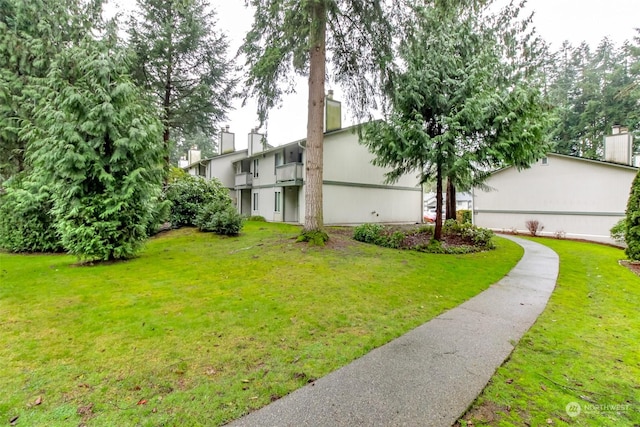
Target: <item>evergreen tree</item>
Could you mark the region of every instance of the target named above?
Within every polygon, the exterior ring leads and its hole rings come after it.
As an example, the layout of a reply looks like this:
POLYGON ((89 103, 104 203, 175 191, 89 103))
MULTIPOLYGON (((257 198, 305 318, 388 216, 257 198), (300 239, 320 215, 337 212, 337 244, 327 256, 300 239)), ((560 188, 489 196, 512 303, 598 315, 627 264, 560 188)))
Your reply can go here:
POLYGON ((605 136, 609 134, 612 126, 616 124, 624 125, 640 137, 640 115, 637 110, 640 99, 640 93, 634 90, 633 46, 627 43, 618 48, 609 40, 605 38, 593 52, 585 42, 575 48, 566 43, 556 55, 558 65, 554 71, 547 98, 555 107, 555 120, 550 132, 550 137, 555 143, 555 150, 560 153, 598 159, 602 158, 604 151, 603 141, 605 136))
POLYGON ((375 94, 391 58, 393 34, 393 6, 399 6, 400 1, 321 0, 294 1, 288 0, 246 0, 255 10, 253 27, 247 35, 241 51, 246 55, 249 70, 247 76, 248 90, 246 95, 257 95, 259 119, 264 123, 270 109, 278 105, 283 94, 293 91, 293 73, 308 76, 308 107, 306 153, 305 206, 304 236, 320 236, 323 240, 327 238, 323 231, 322 201, 323 147, 323 125, 325 86, 325 77, 328 71, 335 81, 346 89, 350 103, 357 115, 364 116, 375 101, 375 94))
POLYGON ((636 176, 632 184, 626 211, 626 229, 624 235, 627 246, 625 252, 630 260, 640 260, 640 173, 636 175, 636 176))
POLYGON ((52 213, 63 245, 67 251, 87 260, 107 260, 129 258, 136 254, 146 237, 149 224, 153 220, 161 190, 162 173, 161 140, 162 126, 150 109, 141 102, 141 94, 129 77, 128 61, 121 49, 113 48, 113 42, 97 41, 89 33, 83 40, 59 53, 52 59, 47 76, 41 83, 40 91, 46 95, 37 106, 34 123, 21 134, 33 145, 30 157, 34 174, 40 181, 49 183, 53 201, 52 213))
POLYGON ((202 132, 210 138, 216 134, 218 123, 224 119, 229 108, 234 84, 233 65, 227 58, 228 43, 225 37, 215 32, 215 14, 205 0, 137 0, 138 11, 129 21, 130 43, 136 54, 134 74, 138 83, 146 89, 161 112, 165 158, 168 165, 172 149, 170 140, 180 136, 196 135, 202 132))
POLYGON ((102 0, 83 1, 79 0, 0 0, 0 183, 19 172, 27 168, 26 157, 29 142, 19 136, 21 127, 33 120, 34 108, 43 94, 34 88, 40 79, 46 76, 52 59, 57 53, 70 46, 74 45, 92 29, 99 29, 102 0))
POLYGON ((535 72, 537 64, 536 42, 530 33, 524 33, 529 21, 518 21, 519 7, 509 6, 495 17, 487 16, 483 3, 463 5, 457 2, 437 2, 431 6, 415 6, 415 30, 401 50, 398 70, 393 76, 394 85, 390 94, 390 113, 384 121, 374 122, 364 127, 363 141, 376 156, 375 165, 394 168, 386 177, 391 182, 408 173, 420 173, 422 183, 434 178, 436 182, 436 218, 435 240, 441 239, 443 182, 447 178, 453 187, 481 184, 491 169, 512 164, 519 168, 527 167, 547 152, 549 146, 543 142, 546 113, 537 85, 540 79, 535 72))

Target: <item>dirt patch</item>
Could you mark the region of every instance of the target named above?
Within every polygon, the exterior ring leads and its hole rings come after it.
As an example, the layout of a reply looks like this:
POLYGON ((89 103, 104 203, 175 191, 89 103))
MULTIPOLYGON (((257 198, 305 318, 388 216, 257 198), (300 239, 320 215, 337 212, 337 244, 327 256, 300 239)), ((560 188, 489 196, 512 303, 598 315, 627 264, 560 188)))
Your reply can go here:
POLYGON ((474 423, 490 423, 498 420, 500 416, 499 413, 506 413, 510 411, 510 408, 498 405, 493 402, 487 401, 469 410, 461 419, 467 423, 463 425, 460 420, 455 423, 453 427, 460 427, 464 425, 471 427, 475 425, 474 423))
POLYGON ((640 262, 638 261, 634 261, 620 260, 619 263, 621 265, 628 268, 631 271, 637 275, 640 276, 640 262))
POLYGON ((331 227, 326 230, 329 235, 329 240, 327 241, 325 247, 336 250, 342 250, 348 247, 354 246, 357 243, 353 239, 353 227, 331 227))

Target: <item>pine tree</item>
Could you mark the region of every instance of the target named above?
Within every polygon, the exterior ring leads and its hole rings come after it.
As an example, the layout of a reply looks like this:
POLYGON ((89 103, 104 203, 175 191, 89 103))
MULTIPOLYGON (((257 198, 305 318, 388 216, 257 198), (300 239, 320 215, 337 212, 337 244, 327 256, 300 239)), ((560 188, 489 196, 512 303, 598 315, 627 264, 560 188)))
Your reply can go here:
POLYGON ((138 12, 129 19, 130 44, 136 54, 134 73, 137 82, 146 89, 161 112, 165 158, 168 166, 171 150, 170 141, 178 136, 187 137, 201 133, 211 137, 216 133, 219 122, 225 118, 229 109, 235 83, 233 65, 227 58, 228 43, 225 37, 215 32, 215 14, 205 0, 137 0, 138 12))
POLYGON ((326 1, 322 0, 293 1, 289 0, 248 0, 245 2, 255 8, 253 27, 246 37, 242 50, 247 58, 248 73, 247 77, 248 89, 246 95, 256 95, 258 102, 258 116, 263 123, 270 109, 278 105, 283 94, 294 91, 292 74, 308 76, 308 107, 306 153, 305 218, 303 235, 327 237, 323 231, 322 202, 323 146, 323 124, 325 85, 325 75, 330 74, 336 83, 343 86, 357 116, 365 116, 370 106, 375 103, 375 95, 386 74, 387 65, 392 59, 392 51, 394 7, 403 2, 396 0, 388 2, 380 0, 367 1, 349 0, 326 1))
POLYGON ((494 17, 487 16, 483 4, 444 2, 432 6, 415 6, 415 30, 400 52, 401 65, 393 75, 394 85, 390 94, 390 114, 382 121, 373 122, 365 127, 362 140, 376 156, 375 165, 394 168, 386 177, 391 182, 408 173, 420 173, 422 183, 434 178, 436 183, 436 218, 435 240, 441 239, 443 184, 446 178, 453 187, 480 185, 492 168, 508 165, 525 168, 547 152, 549 146, 542 141, 546 122, 546 113, 538 86, 540 78, 535 72, 537 64, 537 47, 530 33, 523 33, 529 21, 519 22, 519 8, 510 6, 494 17))

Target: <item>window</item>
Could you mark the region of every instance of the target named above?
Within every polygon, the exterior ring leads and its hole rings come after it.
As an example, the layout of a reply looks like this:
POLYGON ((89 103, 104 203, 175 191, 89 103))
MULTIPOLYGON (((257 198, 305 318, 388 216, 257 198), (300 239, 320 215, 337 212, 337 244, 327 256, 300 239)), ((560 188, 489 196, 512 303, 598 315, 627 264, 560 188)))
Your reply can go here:
POLYGON ((280 191, 276 191, 275 193, 274 202, 274 211, 277 212, 281 212, 281 193, 280 191))
POLYGON ((543 157, 541 160, 541 164, 544 165, 548 165, 549 163, 548 164, 548 159, 547 157, 543 157))
POLYGON ((275 153, 274 166, 274 174, 276 173, 275 170, 277 167, 283 165, 283 154, 281 153, 275 153))
POLYGON ((254 211, 258 211, 258 207, 259 195, 258 193, 253 193, 253 203, 252 210, 254 211))
POLYGON ((253 176, 254 178, 258 178, 259 174, 259 159, 254 159, 253 162, 253 176))

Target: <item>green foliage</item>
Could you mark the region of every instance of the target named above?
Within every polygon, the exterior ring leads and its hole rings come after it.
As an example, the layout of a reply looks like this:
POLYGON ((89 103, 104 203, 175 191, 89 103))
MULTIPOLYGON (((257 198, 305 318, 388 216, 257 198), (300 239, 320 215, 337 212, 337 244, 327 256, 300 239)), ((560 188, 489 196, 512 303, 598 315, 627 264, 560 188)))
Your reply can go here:
POLYGON ((406 228, 398 229, 380 224, 363 224, 354 228, 354 239, 361 242, 374 244, 379 246, 397 249, 410 249, 424 252, 442 254, 462 254, 494 249, 493 239, 494 233, 490 230, 473 226, 469 223, 460 223, 455 220, 446 220, 443 229, 444 240, 453 240, 454 244, 444 243, 434 238, 434 226, 420 226, 412 229, 406 228))
MULTIPOLYGON (((465 5, 461 3, 435 3, 428 6, 415 6, 415 28, 400 50, 401 66, 393 72, 393 85, 388 88, 390 109, 385 120, 373 122, 363 127, 362 141, 376 157, 374 165, 393 168, 387 175, 387 181, 393 182, 403 175, 420 171, 422 184, 435 178, 438 216, 441 212, 443 183, 446 178, 458 189, 480 184, 488 177, 488 171, 507 165, 514 165, 519 168, 527 167, 547 152, 550 146, 542 141, 548 114, 540 92, 536 73, 537 39, 526 29, 528 22, 519 20, 519 6, 509 6, 496 16, 488 16, 482 5, 465 5), (530 54, 523 58, 514 52, 525 51, 530 54)), ((440 221, 436 221, 435 239, 440 239, 440 221)))
POLYGON ((27 152, 30 141, 19 134, 25 125, 33 121, 37 105, 47 93, 38 89, 41 80, 45 78, 56 55, 63 50, 76 45, 89 31, 102 29, 101 12, 102 1, 62 0, 0 0, 0 183, 22 170, 28 170, 27 152))
POLYGON ((62 250, 60 239, 54 225, 54 219, 51 213, 53 206, 51 193, 47 186, 31 182, 27 179, 21 179, 17 176, 8 182, 5 188, 6 192, 0 195, 0 248, 13 252, 57 252, 62 250))
POLYGON ((354 239, 361 242, 367 243, 378 244, 384 232, 385 228, 382 224, 372 223, 365 223, 354 228, 354 239))
POLYGON ((626 218, 623 218, 614 225, 610 230, 610 235, 613 240, 619 243, 625 243, 626 239, 625 236, 627 227, 626 218))
POLYGON ((557 152, 565 154, 597 159, 601 159, 604 153, 604 137, 610 134, 612 125, 625 125, 638 138, 640 134, 640 115, 637 106, 640 101, 640 38, 636 38, 635 44, 627 42, 617 47, 610 39, 604 38, 594 50, 586 42, 575 46, 565 42, 557 52, 547 52, 546 57, 545 71, 548 81, 547 99, 554 107, 554 120, 549 130, 557 152))
POLYGON ((491 230, 475 226, 470 223, 460 223, 455 220, 446 220, 443 231, 445 235, 454 236, 458 236, 472 243, 475 247, 483 249, 493 249, 494 247, 492 239, 496 235, 491 230))
POLYGON ((333 81, 342 86, 352 102, 351 107, 357 116, 364 117, 369 113, 369 107, 375 104, 375 97, 380 81, 386 79, 387 66, 392 60, 392 38, 399 26, 393 24, 394 18, 402 8, 399 0, 388 2, 378 0, 363 2, 355 0, 340 0, 328 3, 322 2, 293 2, 285 0, 246 0, 255 9, 253 25, 240 50, 246 55, 248 72, 246 95, 256 97, 258 104, 258 113, 261 123, 265 121, 270 110, 279 104, 283 95, 291 91, 295 83, 294 74, 308 76, 310 71, 310 47, 318 43, 314 38, 321 23, 314 20, 314 16, 325 16, 330 63, 327 67, 333 81), (324 9, 317 13, 313 9, 318 6, 324 9))
POLYGON ((625 239, 627 246, 625 252, 630 260, 640 260, 640 174, 637 174, 632 184, 626 211, 626 224, 625 239))
POLYGON ((224 235, 237 235, 241 230, 243 223, 243 218, 232 205, 230 200, 219 201, 211 202, 203 206, 197 216, 195 224, 201 231, 212 232, 224 235))
POLYGON ((471 223, 472 221, 472 214, 471 210, 458 210, 456 213, 456 217, 457 221, 464 224, 465 223, 471 223))
MULTIPOLYGON (((129 43, 135 53, 134 76, 139 85, 145 88, 151 101, 161 110, 167 159, 172 148, 174 158, 179 157, 178 152, 188 144, 199 144, 194 138, 201 142, 203 138, 210 143, 217 131, 217 124, 224 119, 231 106, 231 98, 236 81, 232 76, 234 66, 227 58, 228 42, 224 36, 217 33, 215 29, 216 14, 205 0, 168 1, 164 0, 137 0, 136 12, 129 19, 129 43), (173 147, 168 146, 171 138, 174 142, 173 147)), ((202 147, 206 152, 213 147, 202 147)))
POLYGON ((329 239, 329 235, 325 231, 321 230, 312 230, 310 231, 304 231, 297 237, 297 242, 306 242, 312 246, 324 246, 329 239))
POLYGON ((248 221, 265 222, 266 222, 266 220, 263 216, 255 215, 254 216, 250 216, 245 219, 248 221))
POLYGON ((162 176, 160 143, 161 125, 147 107, 140 102, 140 93, 128 77, 127 59, 123 51, 113 47, 114 33, 109 31, 105 40, 96 40, 90 34, 55 57, 40 90, 46 94, 46 102, 39 103, 34 125, 26 129, 23 135, 30 140, 33 148, 30 159, 33 165, 33 173, 39 181, 49 183, 54 203, 53 211, 57 229, 66 250, 82 259, 89 260, 107 260, 131 258, 137 254, 147 236, 147 229, 152 221, 161 189, 162 176))
POLYGON ((176 228, 184 226, 195 226, 197 223, 197 217, 202 208, 210 203, 219 202, 225 204, 231 203, 228 190, 223 186, 219 180, 213 179, 208 181, 202 178, 190 175, 186 174, 178 174, 174 180, 168 183, 165 192, 165 197, 171 204, 171 210, 169 218, 172 227, 176 228))

